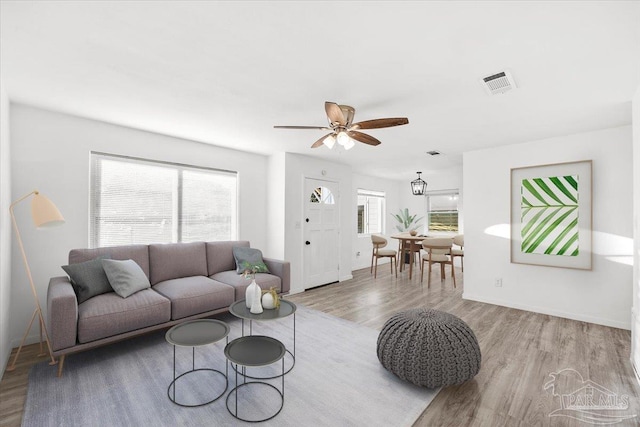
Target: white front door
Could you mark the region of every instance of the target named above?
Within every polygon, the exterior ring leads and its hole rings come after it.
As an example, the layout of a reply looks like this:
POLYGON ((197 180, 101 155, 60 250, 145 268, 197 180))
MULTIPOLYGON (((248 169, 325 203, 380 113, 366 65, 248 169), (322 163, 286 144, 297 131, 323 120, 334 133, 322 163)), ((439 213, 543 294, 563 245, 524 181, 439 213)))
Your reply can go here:
POLYGON ((303 222, 304 280, 304 288, 306 289, 338 281, 339 277, 339 201, 338 186, 336 182, 305 178, 305 186, 304 201, 305 205, 303 222))

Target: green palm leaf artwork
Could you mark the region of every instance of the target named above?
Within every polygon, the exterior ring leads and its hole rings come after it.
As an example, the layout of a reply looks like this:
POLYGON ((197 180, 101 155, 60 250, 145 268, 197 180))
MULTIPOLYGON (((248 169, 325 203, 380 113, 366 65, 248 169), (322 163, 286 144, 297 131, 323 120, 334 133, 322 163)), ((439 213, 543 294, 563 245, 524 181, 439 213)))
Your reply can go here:
POLYGON ((523 253, 552 255, 559 256, 579 256, 578 205, 579 201, 578 182, 578 175, 557 177, 529 178, 521 180, 521 249, 523 253))

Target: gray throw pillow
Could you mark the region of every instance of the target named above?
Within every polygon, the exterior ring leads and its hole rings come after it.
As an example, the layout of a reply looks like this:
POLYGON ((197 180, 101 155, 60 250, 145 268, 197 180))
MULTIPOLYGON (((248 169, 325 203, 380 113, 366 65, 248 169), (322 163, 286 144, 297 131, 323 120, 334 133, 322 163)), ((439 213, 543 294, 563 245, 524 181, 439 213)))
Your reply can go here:
POLYGON ((124 299, 137 292, 151 287, 149 280, 139 265, 134 260, 114 260, 106 259, 101 261, 105 272, 114 291, 124 299))
POLYGON ((236 263, 236 270, 238 274, 242 274, 247 270, 252 270, 256 273, 270 273, 266 265, 263 260, 262 253, 259 249, 244 247, 233 247, 233 253, 236 263))
POLYGON ((62 266, 62 269, 68 274, 79 304, 80 304, 92 297, 109 292, 113 291, 108 278, 103 268, 102 263, 103 260, 111 257, 107 256, 101 256, 90 261, 62 266))

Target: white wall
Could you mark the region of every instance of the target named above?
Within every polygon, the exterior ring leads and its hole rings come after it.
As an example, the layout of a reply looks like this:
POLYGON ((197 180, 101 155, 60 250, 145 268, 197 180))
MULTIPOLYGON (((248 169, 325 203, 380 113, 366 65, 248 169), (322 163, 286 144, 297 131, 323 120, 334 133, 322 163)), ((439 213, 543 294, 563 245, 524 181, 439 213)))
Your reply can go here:
POLYGON ((284 225, 285 241, 285 259, 291 262, 291 293, 296 293, 304 290, 303 275, 303 252, 304 248, 302 223, 304 212, 304 205, 303 198, 305 178, 311 178, 338 182, 340 201, 340 234, 339 281, 352 279, 351 255, 352 251, 352 232, 355 220, 353 209, 351 193, 352 189, 352 172, 349 166, 343 165, 292 153, 286 153, 285 158, 285 221, 284 225))
POLYGON ((277 259, 285 259, 285 198, 285 152, 269 156, 268 160, 267 181, 268 182, 267 191, 268 202, 267 207, 267 245, 265 248, 271 256, 277 259))
POLYGON ((10 314, 9 309, 10 305, 11 287, 11 246, 12 232, 9 211, 9 207, 12 199, 10 165, 10 106, 8 97, 4 90, 4 86, 0 82, 0 379, 5 369, 12 348, 9 324, 10 314))
MULTIPOLYGON (((400 203, 401 183, 397 181, 390 180, 356 174, 353 174, 350 215, 354 218, 352 224, 352 228, 348 230, 352 238, 352 246, 351 261, 353 270, 370 267, 372 247, 371 239, 369 235, 363 236, 358 236, 357 229, 357 193, 358 189, 381 191, 385 193, 385 202, 384 229, 383 235, 387 237, 389 249, 396 249, 397 245, 397 241, 390 238, 390 235, 397 233, 395 226, 397 222, 390 214, 395 213, 402 207, 400 203), (356 253, 360 252, 359 257, 356 253)), ((381 264, 389 262, 388 258, 383 258, 378 261, 381 264)))
POLYGON ((465 251, 465 286, 463 298, 622 328, 629 329, 632 294, 632 266, 628 263, 632 252, 632 138, 630 125, 622 127, 464 153, 465 251), (509 232, 510 210, 510 168, 583 160, 593 159, 593 270, 589 271, 516 264, 510 264, 509 232), (500 236, 488 234, 486 229, 495 226, 500 236), (494 279, 503 278, 503 287, 494 287, 494 279))
POLYGON ((632 344, 631 357, 637 376, 640 372, 640 85, 636 91, 632 104, 633 147, 633 198, 634 202, 633 217, 634 254, 633 261, 633 302, 632 325, 632 344))
MULTIPOLYGON (((96 151, 238 171, 239 193, 239 239, 250 240, 253 247, 266 248, 266 179, 267 157, 213 146, 30 107, 12 104, 11 117, 12 191, 15 196, 25 194, 37 188, 57 205, 66 220, 65 226, 47 230, 35 230, 31 225, 29 215, 29 203, 24 203, 15 208, 41 304, 45 304, 48 281, 51 276, 64 275, 60 266, 66 264, 69 249, 88 247, 88 225, 90 151, 96 151)), ((10 334, 15 346, 28 322, 33 309, 32 297, 29 293, 26 276, 17 247, 14 243, 12 262, 11 328, 10 334)), ((37 328, 33 328, 32 338, 37 335, 37 328)))

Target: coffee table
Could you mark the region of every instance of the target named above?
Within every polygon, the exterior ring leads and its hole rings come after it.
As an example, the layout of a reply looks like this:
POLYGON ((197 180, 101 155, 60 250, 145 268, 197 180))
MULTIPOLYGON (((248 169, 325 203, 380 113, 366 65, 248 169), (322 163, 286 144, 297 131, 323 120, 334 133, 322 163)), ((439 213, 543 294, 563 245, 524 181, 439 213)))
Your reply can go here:
MULTIPOLYGON (((293 315, 293 353, 286 348, 286 352, 291 356, 293 361, 291 367, 282 375, 289 373, 295 365, 296 326, 296 313, 297 307, 294 303, 280 298, 280 304, 279 308, 273 309, 264 309, 263 313, 257 314, 251 313, 249 308, 247 308, 245 300, 237 301, 231 305, 229 309, 230 313, 237 317, 242 319, 242 336, 245 337, 245 320, 249 320, 249 336, 252 336, 252 325, 253 321, 265 321, 281 319, 293 315)), ((256 377, 248 376, 248 378, 257 379, 271 379, 279 377, 280 375, 269 377, 256 377)))
POLYGON ((226 400, 226 405, 227 409, 232 416, 240 420, 247 422, 261 422, 269 420, 273 418, 281 412, 284 404, 284 396, 285 370, 284 358, 286 351, 285 346, 279 341, 271 337, 254 335, 240 337, 227 344, 224 351, 227 360, 227 364, 231 363, 235 371, 235 387, 230 390, 226 400), (238 392, 240 388, 255 386, 260 385, 267 386, 273 389, 279 394, 282 403, 274 414, 265 418, 259 419, 249 419, 240 415, 238 411, 238 392), (282 360, 282 374, 273 378, 281 377, 282 381, 281 386, 281 391, 273 385, 263 381, 247 381, 247 378, 253 378, 246 374, 247 367, 260 367, 269 365, 282 360), (235 395, 235 409, 233 412, 229 405, 229 401, 232 395, 235 395), (239 374, 243 376, 243 382, 239 385, 238 378, 239 374), (242 373, 238 372, 238 366, 242 366, 242 373))
POLYGON ((228 345, 228 336, 230 329, 228 325, 222 321, 211 319, 200 319, 185 322, 177 325, 168 330, 165 336, 166 341, 173 345, 173 380, 170 384, 167 391, 169 399, 174 403, 180 406, 187 407, 196 407, 209 404, 220 398, 226 391, 228 387, 228 364, 226 364, 226 373, 210 368, 195 368, 195 347, 198 347, 214 343, 226 338, 226 342, 228 345), (189 404, 181 403, 176 400, 176 384, 178 380, 190 374, 201 371, 209 371, 223 376, 225 384, 224 390, 212 399, 203 403, 195 404, 189 404), (192 347, 192 369, 183 373, 176 377, 176 347, 192 347))

